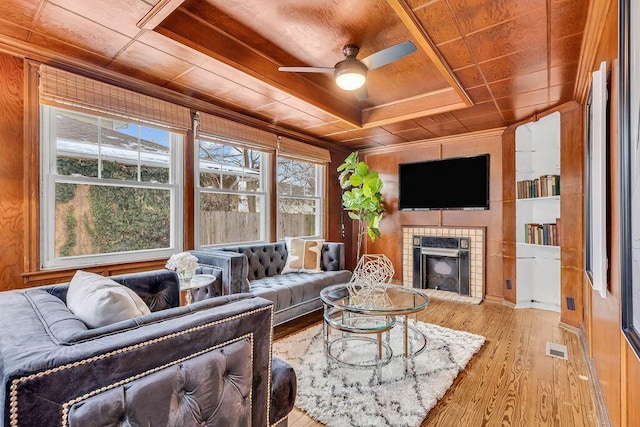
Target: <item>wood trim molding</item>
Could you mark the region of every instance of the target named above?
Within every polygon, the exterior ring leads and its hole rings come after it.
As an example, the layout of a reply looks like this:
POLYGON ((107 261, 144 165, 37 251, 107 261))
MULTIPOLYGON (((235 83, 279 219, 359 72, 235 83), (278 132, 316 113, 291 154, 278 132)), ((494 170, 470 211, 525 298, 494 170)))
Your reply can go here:
POLYGON ((269 155, 270 165, 270 172, 268 182, 268 189, 267 194, 274 195, 271 197, 267 197, 268 202, 269 220, 266 231, 267 235, 267 239, 271 242, 275 242, 278 241, 277 230, 278 232, 278 195, 277 190, 278 182, 277 169, 278 171, 277 156, 274 154, 269 155))
POLYGON ((24 101, 23 158, 24 164, 23 171, 25 215, 24 237, 25 253, 23 265, 23 272, 32 272, 40 269, 40 205, 39 200, 40 166, 40 121, 38 88, 39 84, 39 64, 32 61, 25 61, 24 70, 25 77, 24 82, 24 101))
POLYGON ((628 413, 629 413, 628 403, 629 395, 628 370, 629 359, 628 356, 628 347, 630 346, 626 334, 621 333, 620 346, 621 363, 620 363, 621 391, 620 399, 621 405, 621 425, 629 425, 628 413))
POLYGON ((487 295, 485 294, 483 299, 486 301, 489 301, 499 303, 506 305, 510 305, 511 304, 502 297, 493 295, 487 295))
POLYGON ((598 420, 598 426, 610 427, 611 425, 601 387, 593 361, 589 356, 588 344, 585 338, 584 328, 568 328, 561 323, 560 326, 578 335, 582 356, 586 366, 595 410, 598 420))
POLYGON ((562 114, 578 109, 583 108, 578 102, 574 101, 570 101, 549 109, 541 113, 537 113, 530 117, 531 118, 524 119, 512 124, 505 128, 505 133, 511 132, 515 132, 516 128, 524 124, 538 121, 540 119, 556 112, 560 112, 562 114))
MULTIPOLYGON (((166 259, 160 259, 158 260, 145 261, 123 264, 113 264, 82 268, 82 270, 108 276, 129 273, 142 272, 157 269, 165 269, 166 259)), ((51 284, 62 283, 71 280, 77 269, 62 269, 60 270, 44 270, 40 271, 26 272, 22 275, 25 287, 30 287, 51 284)))
POLYGON ((183 200, 183 210, 182 214, 183 220, 183 250, 195 249, 195 216, 188 213, 195 211, 195 172, 196 168, 194 156, 195 138, 193 130, 188 130, 185 135, 185 142, 183 145, 183 165, 184 163, 182 196, 183 200))
POLYGON ((137 24, 138 27, 144 30, 152 30, 179 7, 183 4, 185 0, 160 0, 137 24))
POLYGON ((474 106, 473 102, 462 86, 453 72, 440 53, 424 28, 414 14, 412 9, 405 0, 387 0, 387 2, 403 23, 410 33, 433 62, 435 66, 446 80, 456 92, 462 102, 467 107, 474 106))
POLYGON ((581 104, 585 104, 591 81, 591 75, 602 36, 607 22, 606 18, 613 3, 613 0, 592 0, 590 3, 586 24, 583 32, 584 36, 582 41, 575 87, 573 97, 581 104))
MULTIPOLYGON (((434 145, 455 142, 461 142, 477 140, 478 138, 502 136, 506 129, 502 127, 493 129, 467 133, 416 141, 412 142, 404 143, 398 146, 386 146, 360 150, 360 152, 363 156, 390 153, 397 153, 402 151, 422 149, 434 145)), ((442 154, 440 151, 440 158, 442 154)))
POLYGON ((445 89, 431 92, 415 97, 405 99, 365 109, 362 112, 363 129, 379 126, 382 126, 403 120, 407 120, 424 116, 453 111, 468 107, 468 106, 450 86, 445 89))
POLYGON ((503 303, 502 304, 509 307, 513 309, 516 309, 516 304, 510 301, 506 300, 505 300, 501 302, 503 303))

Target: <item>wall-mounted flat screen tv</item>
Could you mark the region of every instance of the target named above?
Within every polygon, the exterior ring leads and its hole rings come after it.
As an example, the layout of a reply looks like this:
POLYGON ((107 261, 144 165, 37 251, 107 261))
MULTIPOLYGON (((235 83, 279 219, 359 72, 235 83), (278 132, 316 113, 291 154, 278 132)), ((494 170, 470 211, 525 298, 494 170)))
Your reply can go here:
POLYGON ((489 209, 489 154, 477 155, 479 156, 451 158, 412 163, 399 164, 399 210, 429 210, 452 209, 485 210, 489 209))

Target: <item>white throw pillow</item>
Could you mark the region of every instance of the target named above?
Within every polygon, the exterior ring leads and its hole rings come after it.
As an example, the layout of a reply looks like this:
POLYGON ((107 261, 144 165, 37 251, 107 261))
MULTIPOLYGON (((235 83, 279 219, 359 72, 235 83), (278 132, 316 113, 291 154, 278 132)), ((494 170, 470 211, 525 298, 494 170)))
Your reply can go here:
POLYGON ((288 255, 285 266, 283 269, 282 274, 293 272, 305 272, 312 273, 321 272, 321 251, 324 243, 324 239, 314 240, 308 240, 296 238, 290 238, 285 238, 288 255))
POLYGON ((70 282, 67 297, 67 305, 71 312, 81 320, 90 328, 95 328, 150 313, 149 309, 142 299, 132 290, 112 280, 100 275, 78 270, 70 282))

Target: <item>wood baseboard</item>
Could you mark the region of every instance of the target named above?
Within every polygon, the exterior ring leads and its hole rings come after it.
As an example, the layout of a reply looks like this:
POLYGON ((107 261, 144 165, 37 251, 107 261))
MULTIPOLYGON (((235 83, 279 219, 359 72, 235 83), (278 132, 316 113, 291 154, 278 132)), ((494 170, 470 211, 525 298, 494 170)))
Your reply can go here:
POLYGON ((512 302, 507 300, 502 300, 504 301, 501 301, 503 305, 510 307, 514 309, 516 308, 516 304, 512 302))
POLYGON ((485 295, 484 298, 484 300, 488 301, 499 302, 501 303, 505 301, 504 298, 496 296, 489 295, 485 295))
POLYGON ((579 328, 560 322, 559 326, 571 332, 573 332, 578 336, 582 352, 582 354, 590 381, 590 383, 595 411, 597 416, 598 426, 603 427, 611 427, 611 423, 609 418, 602 391, 595 367, 592 360, 589 357, 589 352, 587 339, 583 328, 579 328))

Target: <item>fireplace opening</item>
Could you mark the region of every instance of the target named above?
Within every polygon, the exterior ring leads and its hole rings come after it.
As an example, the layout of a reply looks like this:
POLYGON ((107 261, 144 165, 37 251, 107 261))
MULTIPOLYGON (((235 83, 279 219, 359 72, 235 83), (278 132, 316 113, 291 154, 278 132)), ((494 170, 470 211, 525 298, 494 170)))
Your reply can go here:
POLYGON ((429 289, 443 290, 460 293, 459 284, 460 286, 459 274, 458 257, 447 257, 431 256, 423 254, 423 265, 427 265, 423 270, 424 276, 423 281, 429 289))
POLYGON ((470 288, 469 242, 469 238, 454 238, 436 237, 414 236, 414 276, 414 288, 433 289, 453 292, 463 295, 470 295, 470 288))

